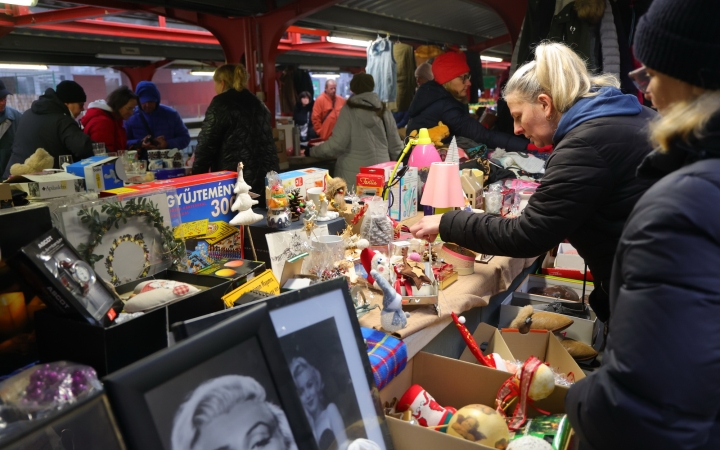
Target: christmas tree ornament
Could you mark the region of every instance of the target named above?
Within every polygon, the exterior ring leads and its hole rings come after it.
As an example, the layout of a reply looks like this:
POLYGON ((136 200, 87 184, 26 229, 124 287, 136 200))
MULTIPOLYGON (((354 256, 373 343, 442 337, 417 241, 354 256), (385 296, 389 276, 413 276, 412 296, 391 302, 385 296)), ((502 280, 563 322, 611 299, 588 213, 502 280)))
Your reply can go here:
POLYGON ((253 258, 257 260, 256 252, 250 231, 249 225, 257 222, 263 218, 263 216, 252 211, 251 207, 259 203, 252 198, 258 195, 250 192, 250 186, 245 182, 243 172, 244 166, 241 161, 237 166, 238 177, 234 189, 236 197, 235 201, 231 207, 231 211, 239 213, 229 222, 232 225, 245 227, 245 235, 248 236, 253 254, 253 258))
MULTIPOLYGON (((504 415, 506 410, 513 401, 517 399, 517 403, 508 423, 509 429, 513 431, 520 429, 527 419, 527 409, 535 402, 548 397, 555 389, 555 376, 552 370, 536 357, 530 356, 516 372, 514 376, 505 381, 498 392, 496 401, 498 406, 498 412, 504 415)), ((537 409, 544 415, 550 413, 537 409)))
POLYGON ((478 404, 472 404, 459 409, 453 416, 448 425, 447 434, 490 447, 505 450, 510 440, 510 434, 503 416, 493 409, 487 406, 478 404))
POLYGON ((400 399, 394 409, 398 412, 402 412, 409 411, 418 424, 424 427, 435 427, 439 431, 444 432, 446 427, 440 428, 440 426, 448 424, 457 410, 452 407, 443 407, 424 389, 420 385, 416 384, 408 389, 400 399))
POLYGON ((300 190, 301 189, 297 188, 290 191, 287 195, 289 204, 289 208, 291 216, 291 221, 298 221, 301 217, 305 209, 305 202, 303 198, 300 194, 300 190))
POLYGON ((239 213, 228 223, 235 226, 246 226, 257 222, 263 218, 263 216, 252 211, 251 207, 259 203, 258 201, 251 198, 250 191, 250 186, 245 181, 243 175, 243 163, 238 163, 238 177, 234 189, 235 197, 235 201, 231 207, 231 211, 239 213))
POLYGON ((454 135, 450 144, 445 158, 445 162, 451 162, 459 164, 459 154, 455 136, 454 135))
POLYGON ((525 436, 512 440, 510 444, 507 448, 507 450, 554 450, 553 446, 546 441, 538 437, 532 436, 525 436))
POLYGON ((402 296, 395 291, 390 283, 380 273, 375 270, 371 270, 371 275, 376 281, 383 292, 383 308, 381 312, 381 327, 388 332, 393 333, 406 327, 408 314, 402 310, 402 296))

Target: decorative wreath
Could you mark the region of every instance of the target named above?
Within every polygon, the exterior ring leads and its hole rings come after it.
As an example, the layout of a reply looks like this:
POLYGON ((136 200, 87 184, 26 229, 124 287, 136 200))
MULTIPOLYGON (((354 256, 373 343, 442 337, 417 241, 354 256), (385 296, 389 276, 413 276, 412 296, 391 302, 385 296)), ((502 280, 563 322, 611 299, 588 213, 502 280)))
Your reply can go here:
MULTIPOLYGON (((78 251, 83 259, 94 267, 95 263, 103 259, 104 255, 97 255, 93 253, 95 248, 102 243, 102 239, 107 232, 113 228, 119 229, 121 224, 126 224, 128 218, 137 217, 144 217, 147 224, 155 228, 161 234, 163 253, 163 259, 171 257, 173 266, 179 265, 185 255, 185 250, 181 239, 175 239, 171 227, 164 226, 163 216, 157 206, 146 198, 141 197, 128 200, 124 205, 120 202, 102 204, 100 210, 108 216, 102 220, 99 212, 86 206, 82 207, 78 214, 82 223, 90 230, 90 238, 88 244, 82 244, 78 246, 78 251)), ((112 258, 117 245, 127 237, 126 241, 134 242, 142 247, 145 254, 146 261, 143 267, 142 276, 146 275, 149 269, 149 251, 145 245, 142 234, 138 234, 134 238, 129 235, 122 236, 114 241, 108 257, 112 263, 112 258), (138 239, 142 244, 137 243, 138 239)), ((110 265, 108 271, 113 278, 113 285, 118 281, 110 265)), ((106 268, 109 262, 106 258, 106 268)))
POLYGON ((110 248, 108 256, 105 259, 105 266, 108 272, 111 276, 111 282, 114 286, 120 284, 120 281, 114 271, 113 265, 114 253, 119 245, 125 242, 130 242, 136 244, 143 250, 144 260, 141 273, 139 274, 138 278, 142 278, 147 276, 150 268, 149 251, 143 239, 143 235, 139 233, 134 236, 127 234, 119 237, 114 240, 110 248))

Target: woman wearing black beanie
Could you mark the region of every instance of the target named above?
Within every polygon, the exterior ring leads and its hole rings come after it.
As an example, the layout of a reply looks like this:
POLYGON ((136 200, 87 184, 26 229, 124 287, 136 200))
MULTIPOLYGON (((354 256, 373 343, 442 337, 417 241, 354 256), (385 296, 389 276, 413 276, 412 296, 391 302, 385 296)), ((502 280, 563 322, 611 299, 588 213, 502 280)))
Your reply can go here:
POLYGON ((650 137, 657 150, 649 155, 638 170, 638 176, 659 179, 638 202, 626 224, 617 250, 610 287, 611 322, 602 368, 570 388, 566 401, 566 409, 573 427, 587 449, 720 449, 720 275, 720 133, 720 27, 716 24, 720 13, 720 0, 655 0, 646 15, 640 19, 635 40, 636 56, 646 67, 634 74, 638 87, 647 92, 662 116, 651 128, 650 137))

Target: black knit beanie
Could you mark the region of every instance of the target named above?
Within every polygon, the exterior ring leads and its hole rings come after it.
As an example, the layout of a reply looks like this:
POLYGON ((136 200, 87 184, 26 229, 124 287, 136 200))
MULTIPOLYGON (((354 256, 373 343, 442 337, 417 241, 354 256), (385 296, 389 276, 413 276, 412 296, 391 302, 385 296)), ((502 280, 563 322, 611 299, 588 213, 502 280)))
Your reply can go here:
POLYGON ((82 87, 77 82, 69 80, 66 80, 59 83, 56 88, 56 93, 59 99, 64 103, 86 103, 86 95, 82 87))
POLYGON ((360 73, 354 75, 350 83, 350 90, 356 95, 364 93, 373 91, 375 85, 373 76, 369 74, 364 73, 360 73))
POLYGON ((654 0, 646 14, 640 18, 634 40, 636 57, 647 67, 702 88, 714 90, 720 89, 720 26, 717 21, 720 16, 720 0, 654 0))

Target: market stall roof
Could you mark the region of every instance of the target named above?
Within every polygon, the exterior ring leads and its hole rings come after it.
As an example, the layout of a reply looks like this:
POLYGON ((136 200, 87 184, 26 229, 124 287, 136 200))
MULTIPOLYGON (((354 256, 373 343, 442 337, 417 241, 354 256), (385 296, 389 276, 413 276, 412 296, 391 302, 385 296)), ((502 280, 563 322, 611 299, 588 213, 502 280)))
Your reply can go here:
MULTIPOLYGON (((223 53, 216 39, 204 29, 169 19, 160 19, 153 13, 131 8, 146 8, 156 5, 222 15, 261 15, 274 7, 278 8, 298 0, 252 0, 239 2, 235 0, 162 0, 140 1, 89 0, 84 2, 97 6, 106 4, 114 9, 83 6, 80 2, 61 2, 53 0, 41 0, 37 7, 0 20, 0 49, 6 62, 13 62, 113 66, 141 66, 147 64, 147 59, 133 59, 131 54, 114 60, 95 56, 122 54, 122 47, 132 45, 134 54, 157 56, 169 60, 223 61, 223 53), (47 20, 47 14, 63 14, 57 20, 47 20), (3 37, 2 26, 11 27, 12 32, 3 37), (34 20, 37 13, 46 13, 41 20, 34 20), (87 17, 83 16, 83 7, 87 12, 87 17)), ((379 31, 418 43, 446 43, 467 46, 473 43, 490 42, 497 45, 487 53, 509 58, 510 48, 508 31, 500 17, 490 8, 472 0, 444 0, 442 8, 422 0, 346 0, 312 14, 296 24, 323 30, 330 34, 371 38, 379 31)), ((299 63, 351 67, 364 67, 364 49, 333 46, 313 51, 311 46, 293 46, 289 39, 277 61, 281 64, 299 63)), ((324 41, 320 36, 304 36, 305 42, 324 41)), ((20 9, 5 9, 17 13, 20 9)))

